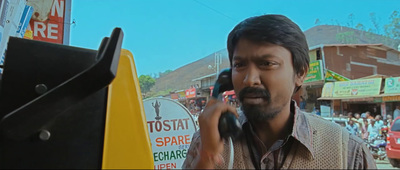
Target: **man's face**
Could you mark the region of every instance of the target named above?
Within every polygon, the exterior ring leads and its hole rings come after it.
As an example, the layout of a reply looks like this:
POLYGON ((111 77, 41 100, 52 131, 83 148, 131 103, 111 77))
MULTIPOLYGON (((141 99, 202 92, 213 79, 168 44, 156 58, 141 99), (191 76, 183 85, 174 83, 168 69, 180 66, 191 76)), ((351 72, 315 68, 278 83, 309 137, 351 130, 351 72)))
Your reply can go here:
POLYGON ((243 112, 250 121, 258 121, 258 122, 271 119, 281 112, 284 107, 288 107, 291 100, 291 98, 296 86, 300 86, 303 82, 305 75, 299 76, 293 72, 294 70, 290 51, 281 46, 267 43, 261 44, 252 42, 245 39, 240 39, 233 53, 232 66, 232 78, 234 89, 242 105, 243 112))

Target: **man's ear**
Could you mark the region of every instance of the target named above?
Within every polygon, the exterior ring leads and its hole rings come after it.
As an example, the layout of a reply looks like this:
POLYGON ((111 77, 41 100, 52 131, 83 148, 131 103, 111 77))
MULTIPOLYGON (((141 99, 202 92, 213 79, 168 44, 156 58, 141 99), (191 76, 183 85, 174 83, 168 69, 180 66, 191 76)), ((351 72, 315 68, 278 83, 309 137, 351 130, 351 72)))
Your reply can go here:
POLYGON ((304 70, 300 72, 297 74, 296 73, 295 79, 295 83, 296 87, 302 86, 306 76, 308 72, 308 67, 306 68, 304 68, 304 70))

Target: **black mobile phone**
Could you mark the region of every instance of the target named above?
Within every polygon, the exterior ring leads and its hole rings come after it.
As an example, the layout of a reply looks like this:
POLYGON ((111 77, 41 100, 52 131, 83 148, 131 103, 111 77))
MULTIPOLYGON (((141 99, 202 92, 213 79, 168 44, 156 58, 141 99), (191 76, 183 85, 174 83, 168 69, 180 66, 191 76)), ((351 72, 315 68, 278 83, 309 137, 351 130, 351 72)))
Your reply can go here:
MULTIPOLYGON (((226 140, 229 136, 233 139, 237 138, 240 134, 241 132, 241 128, 240 124, 238 120, 233 113, 225 112, 223 112, 219 120, 218 128, 221 138, 225 138, 226 140)), ((220 72, 216 81, 214 85, 214 88, 212 92, 212 97, 217 98, 222 93, 233 89, 233 87, 231 75, 232 74, 231 69, 225 69, 220 72)))

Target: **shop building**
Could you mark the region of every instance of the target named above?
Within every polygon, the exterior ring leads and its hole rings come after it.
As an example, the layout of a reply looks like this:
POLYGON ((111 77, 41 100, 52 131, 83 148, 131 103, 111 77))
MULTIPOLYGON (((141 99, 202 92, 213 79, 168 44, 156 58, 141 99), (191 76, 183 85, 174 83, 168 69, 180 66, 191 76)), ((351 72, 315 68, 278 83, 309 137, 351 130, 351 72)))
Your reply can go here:
POLYGON ((323 88, 322 97, 317 100, 324 100, 331 101, 331 103, 323 106, 325 115, 330 116, 336 116, 334 115, 328 115, 333 112, 344 115, 349 112, 361 114, 370 111, 372 116, 380 115, 385 118, 388 115, 392 115, 396 105, 400 105, 400 77, 388 77, 380 75, 374 75, 350 81, 326 83, 323 88))
POLYGON ((322 90, 325 84, 330 82, 347 81, 351 79, 368 78, 374 78, 368 76, 383 76, 383 78, 400 76, 400 52, 382 44, 333 44, 329 45, 319 45, 310 48, 309 57, 310 55, 310 69, 303 86, 294 98, 300 106, 301 101, 300 96, 304 98, 306 102, 305 110, 311 112, 315 109, 326 109, 320 107, 329 105, 332 112, 338 112, 335 114, 340 114, 345 115, 344 111, 348 110, 347 107, 356 107, 365 108, 365 103, 370 105, 367 107, 375 108, 375 104, 379 111, 381 105, 378 99, 356 99, 332 100, 321 97, 323 92, 322 90), (342 104, 342 102, 350 104, 342 104))

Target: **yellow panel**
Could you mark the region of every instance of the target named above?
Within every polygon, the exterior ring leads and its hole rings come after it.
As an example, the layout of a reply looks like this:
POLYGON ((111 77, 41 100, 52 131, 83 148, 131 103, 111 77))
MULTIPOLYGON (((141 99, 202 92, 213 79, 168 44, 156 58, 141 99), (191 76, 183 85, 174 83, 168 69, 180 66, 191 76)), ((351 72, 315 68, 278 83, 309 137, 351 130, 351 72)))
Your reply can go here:
POLYGON ((134 168, 143 169, 153 169, 154 165, 150 140, 148 132, 139 83, 132 53, 123 49, 121 53, 116 77, 109 87, 108 94, 107 113, 104 144, 103 160, 102 169, 130 169, 134 168))

